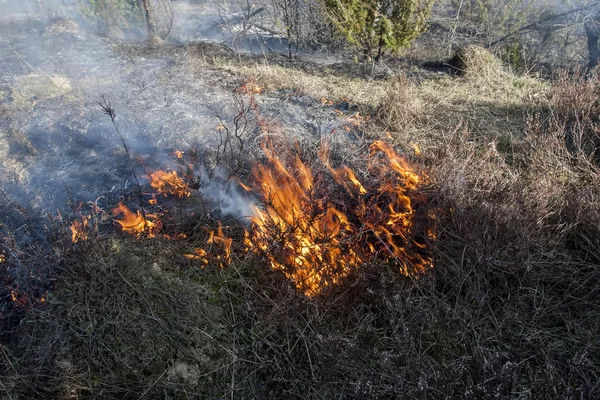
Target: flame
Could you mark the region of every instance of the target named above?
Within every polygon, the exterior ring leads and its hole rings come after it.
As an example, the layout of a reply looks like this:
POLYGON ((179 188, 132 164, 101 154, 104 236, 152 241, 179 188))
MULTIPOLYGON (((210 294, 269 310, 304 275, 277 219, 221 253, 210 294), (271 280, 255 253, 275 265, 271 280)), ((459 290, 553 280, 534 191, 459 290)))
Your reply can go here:
POLYGON ((32 303, 36 303, 39 301, 33 301, 27 293, 23 292, 17 288, 18 289, 14 289, 9 286, 6 287, 10 290, 9 291, 11 296, 12 303, 16 303, 17 306, 22 307, 28 309, 31 302, 32 303))
POLYGON ((80 220, 75 220, 71 226, 70 225, 72 243, 76 243, 80 242, 87 241, 89 237, 89 222, 91 218, 90 216, 85 216, 80 220))
MULTIPOLYGON (((265 208, 252 207, 251 228, 246 231, 244 243, 248 250, 259 252, 267 257, 273 269, 280 270, 307 296, 312 296, 337 283, 357 267, 376 258, 396 262, 403 274, 410 275, 416 274, 430 267, 432 263, 430 256, 422 255, 427 244, 414 238, 415 212, 411 196, 422 183, 422 179, 410 167, 404 158, 400 156, 384 141, 375 141, 370 147, 368 171, 370 185, 364 185, 358 178, 356 173, 349 167, 333 168, 330 163, 328 146, 325 142, 319 152, 319 157, 337 184, 342 185, 351 196, 350 204, 334 203, 335 195, 330 184, 316 178, 310 167, 297 156, 287 165, 274 151, 269 144, 263 144, 262 148, 268 160, 268 164, 255 166, 253 173, 257 186, 255 190, 264 200, 265 208)), ((429 229, 427 237, 432 238, 433 229, 429 229)))
POLYGON ((264 92, 264 87, 259 84, 255 78, 249 78, 243 85, 238 88, 238 92, 239 92, 247 94, 260 94, 264 92))
POLYGON ((196 248, 194 251, 195 254, 183 254, 187 259, 199 260, 207 266, 209 263, 209 256, 220 261, 221 268, 231 263, 231 256, 233 239, 225 236, 221 222, 220 221, 216 231, 212 230, 206 244, 215 245, 216 249, 211 249, 210 253, 202 248, 196 248))
POLYGON ((351 229, 346 216, 334 207, 320 199, 314 198, 311 193, 314 187, 314 178, 310 168, 297 157, 294 162, 296 174, 292 173, 267 145, 262 147, 271 165, 258 165, 254 171, 255 180, 261 184, 257 191, 268 201, 267 209, 262 210, 254 206, 251 220, 253 224, 252 232, 246 234, 245 243, 249 249, 260 250, 267 255, 273 268, 282 271, 302 291, 309 296, 317 294, 321 288, 334 284, 349 273, 349 265, 357 262, 357 255, 352 248, 344 244, 340 232, 351 229), (307 211, 316 208, 323 210, 317 216, 307 211), (273 243, 277 243, 280 248, 273 248, 273 243))
POLYGON ((187 235, 183 233, 175 233, 171 235, 167 234, 163 234, 163 236, 165 239, 174 241, 181 240, 187 238, 187 235))
MULTIPOLYGON (((10 294, 11 300, 15 306, 26 311, 30 311, 34 307, 46 302, 47 291, 40 294, 34 290, 30 292, 26 292, 22 290, 18 287, 14 287, 10 285, 4 285, 10 294)), ((0 314, 0 319, 2 318, 2 314, 0 314)))
POLYGON ((199 259, 204 257, 208 254, 207 253, 204 249, 200 248, 198 248, 194 250, 194 253, 196 254, 185 254, 184 256, 190 259, 199 259))
MULTIPOLYGON (((221 222, 219 222, 218 226, 217 231, 211 231, 210 236, 207 242, 209 244, 217 244, 222 248, 223 252, 223 256, 222 258, 225 264, 229 264, 231 261, 231 250, 233 239, 229 238, 224 235, 221 222)), ((220 258, 220 256, 216 258, 220 258)))
POLYGON ((356 112, 356 113, 348 117, 347 120, 349 122, 354 126, 361 126, 365 124, 370 121, 370 116, 365 116, 360 114, 360 112, 356 112))
POLYGON ((196 248, 198 249, 194 249, 194 254, 184 254, 185 257, 189 259, 196 260, 200 260, 204 265, 208 265, 209 262, 207 258, 207 253, 204 249, 200 248, 196 248))
POLYGON ((121 202, 116 208, 112 210, 113 214, 116 216, 123 213, 124 218, 116 221, 120 224, 123 231, 139 237, 143 234, 147 234, 149 238, 155 237, 158 229, 159 228, 157 223, 149 220, 147 218, 157 219, 157 214, 150 214, 146 213, 144 217, 138 210, 135 214, 121 202))
POLYGON ((415 143, 411 145, 416 156, 420 156, 421 155, 421 151, 419 145, 415 143))
POLYGON ((176 171, 167 172, 159 170, 150 174, 150 178, 151 180, 150 185, 154 188, 161 194, 165 196, 169 194, 173 195, 179 198, 189 197, 192 194, 190 189, 183 179, 179 177, 176 171))
POLYGON ((344 130, 346 131, 350 131, 354 128, 359 128, 366 124, 370 121, 370 116, 365 116, 360 114, 360 112, 357 112, 347 117, 346 120, 347 121, 349 125, 344 126, 344 130))
POLYGON ((186 152, 179 150, 177 150, 173 153, 177 159, 183 159, 184 153, 186 152))

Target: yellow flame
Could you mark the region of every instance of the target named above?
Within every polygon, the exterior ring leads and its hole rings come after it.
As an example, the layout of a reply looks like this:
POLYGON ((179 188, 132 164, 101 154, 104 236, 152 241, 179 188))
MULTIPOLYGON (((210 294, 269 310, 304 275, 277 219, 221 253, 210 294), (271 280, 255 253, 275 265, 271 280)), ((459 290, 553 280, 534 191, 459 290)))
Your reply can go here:
POLYGON ((217 231, 211 231, 210 236, 207 242, 209 244, 215 244, 219 245, 222 249, 224 254, 223 258, 224 264, 221 265, 229 264, 231 260, 231 250, 233 239, 229 238, 224 235, 221 222, 219 222, 217 231))
POLYGON ((262 148, 269 162, 265 165, 258 165, 252 170, 257 186, 254 191, 266 200, 266 208, 252 206, 251 227, 245 234, 244 244, 248 250, 261 252, 268 258, 273 269, 281 270, 306 296, 313 296, 344 278, 355 268, 375 257, 395 260, 403 274, 415 274, 431 266, 431 257, 420 255, 417 251, 427 246, 412 239, 415 213, 410 193, 421 185, 421 177, 384 141, 375 141, 370 148, 368 172, 372 184, 366 188, 351 168, 344 166, 338 169, 331 166, 329 159, 329 149, 326 142, 320 149, 319 157, 336 182, 345 187, 350 194, 354 205, 353 222, 324 196, 315 196, 315 177, 310 167, 296 156, 288 168, 283 160, 277 156, 270 145, 264 143, 262 148))
POLYGON ((88 230, 89 228, 89 222, 91 218, 90 216, 85 216, 80 220, 75 220, 71 226, 70 225, 72 243, 76 243, 88 240, 89 234, 88 230))
POLYGON ((157 224, 154 222, 147 219, 150 218, 155 219, 157 218, 156 214, 146 214, 145 217, 138 211, 135 213, 121 203, 112 211, 115 216, 123 213, 123 219, 115 221, 122 227, 122 231, 139 237, 143 234, 147 234, 147 236, 151 238, 156 236, 156 232, 157 224))
POLYGON ((183 179, 179 177, 176 171, 168 172, 159 170, 150 174, 150 178, 151 180, 150 185, 154 188, 161 194, 165 196, 169 194, 173 195, 179 198, 189 197, 192 194, 190 189, 183 179))

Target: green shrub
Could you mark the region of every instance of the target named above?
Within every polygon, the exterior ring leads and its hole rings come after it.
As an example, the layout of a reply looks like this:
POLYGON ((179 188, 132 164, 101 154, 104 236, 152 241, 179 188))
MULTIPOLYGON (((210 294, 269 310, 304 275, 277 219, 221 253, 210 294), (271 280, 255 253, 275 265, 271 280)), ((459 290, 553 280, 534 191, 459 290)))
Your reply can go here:
POLYGON ((409 45, 426 27, 426 20, 430 13, 434 0, 325 0, 327 11, 341 33, 347 37, 348 42, 358 47, 367 61, 374 56, 376 61, 387 51, 395 53, 409 45))

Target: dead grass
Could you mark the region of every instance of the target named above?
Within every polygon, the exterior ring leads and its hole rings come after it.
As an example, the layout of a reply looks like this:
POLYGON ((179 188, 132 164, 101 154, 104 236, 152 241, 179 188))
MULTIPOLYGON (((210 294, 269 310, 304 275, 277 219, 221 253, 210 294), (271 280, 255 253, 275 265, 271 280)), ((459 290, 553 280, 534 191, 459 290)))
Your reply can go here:
POLYGON ((9 377, 3 380, 5 388, 26 397, 37 397, 48 393, 65 398, 97 397, 112 398, 137 398, 145 392, 151 398, 160 393, 179 393, 182 387, 195 392, 203 377, 221 369, 235 357, 231 352, 223 316, 229 301, 221 298, 218 281, 191 267, 180 255, 182 251, 165 242, 141 242, 126 238, 111 238, 86 247, 84 252, 77 251, 64 261, 57 284, 47 299, 44 307, 31 312, 15 340, 23 345, 24 353, 18 355, 4 354, 4 360, 10 363, 9 377))
POLYGON ((358 104, 374 107, 385 93, 385 88, 380 81, 370 81, 362 77, 350 78, 323 67, 313 72, 307 72, 298 68, 284 66, 262 62, 240 63, 231 58, 225 59, 221 58, 213 60, 215 66, 235 74, 255 79, 266 91, 292 90, 300 94, 311 96, 318 99, 325 98, 334 101, 340 101, 344 99, 350 99, 358 104))
POLYGON ((442 132, 448 132, 460 125, 467 128, 471 136, 482 140, 490 140, 517 137, 521 137, 524 129, 527 114, 539 112, 547 102, 547 94, 549 89, 547 84, 533 78, 516 76, 505 74, 502 80, 493 80, 484 75, 471 74, 460 78, 445 76, 419 83, 402 76, 389 80, 386 93, 379 103, 379 118, 384 127, 390 130, 402 141, 407 138, 429 141, 437 140, 442 132))
POLYGON ((535 113, 548 104, 549 86, 542 81, 532 77, 514 75, 505 71, 498 60, 488 51, 471 45, 458 55, 466 72, 461 78, 442 75, 423 79, 407 77, 401 74, 381 80, 370 80, 367 73, 358 74, 353 78, 322 67, 309 71, 289 66, 244 60, 240 62, 230 57, 212 58, 211 65, 255 81, 268 92, 292 90, 296 93, 320 99, 324 98, 336 102, 348 100, 357 105, 363 113, 378 114, 383 125, 375 129, 392 130, 396 134, 420 138, 434 139, 440 132, 454 129, 459 123, 466 124, 473 135, 491 140, 509 140, 522 134, 528 113, 535 113))
POLYGON ((71 83, 66 77, 58 75, 53 76, 42 74, 31 74, 18 78, 12 89, 13 106, 17 108, 23 108, 32 107, 36 102, 61 96, 69 93, 72 89, 71 83))
MULTIPOLYGON (((563 399, 600 398, 600 325, 600 267, 600 172, 592 157, 582 151, 572 151, 565 145, 563 128, 573 117, 567 111, 553 124, 547 124, 549 110, 558 109, 554 99, 545 95, 558 88, 534 79, 502 74, 502 79, 473 74, 458 78, 445 77, 418 83, 403 77, 379 83, 358 79, 337 88, 335 79, 277 67, 229 65, 232 71, 255 77, 273 90, 292 88, 317 97, 365 96, 365 104, 378 105, 379 117, 371 126, 373 136, 386 130, 400 148, 416 141, 423 151, 421 156, 405 152, 418 169, 427 171, 430 184, 423 190, 439 213, 434 269, 416 279, 403 277, 393 263, 367 265, 321 295, 309 300, 297 292, 289 281, 256 256, 235 258, 229 267, 209 266, 206 270, 183 258, 185 243, 106 237, 61 259, 61 271, 46 304, 31 311, 6 342, 0 344, 0 393, 15 397, 58 398, 268 398, 563 399)), ((338 143, 336 156, 349 162, 365 148, 358 139, 354 144, 338 143)), ((578 96, 582 91, 564 86, 559 92, 564 96, 578 96)), ((562 98, 562 104, 574 104, 576 99, 562 98)), ((564 80, 562 85, 585 85, 564 80)))

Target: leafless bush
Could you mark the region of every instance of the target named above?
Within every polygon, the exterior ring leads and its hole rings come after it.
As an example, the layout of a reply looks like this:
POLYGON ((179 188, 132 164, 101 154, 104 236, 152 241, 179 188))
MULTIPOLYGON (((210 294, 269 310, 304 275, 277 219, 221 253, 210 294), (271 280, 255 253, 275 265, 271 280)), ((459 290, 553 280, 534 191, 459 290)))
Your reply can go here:
POLYGON ((593 71, 587 77, 582 69, 577 69, 572 73, 565 71, 559 72, 557 81, 553 87, 551 106, 551 114, 548 121, 550 129, 564 132, 565 144, 570 151, 578 155, 592 159, 597 159, 600 146, 600 91, 599 71, 593 71))
POLYGON ((418 123, 419 117, 422 111, 418 102, 413 93, 414 85, 406 76, 400 75, 389 82, 386 94, 379 105, 378 114, 379 121, 383 123, 385 127, 396 132, 402 131, 406 128, 413 127, 418 123))
POLYGON ((226 122, 219 116, 217 116, 219 123, 217 127, 217 133, 218 139, 217 148, 214 157, 214 167, 212 171, 209 175, 212 176, 217 168, 227 169, 227 181, 240 173, 247 162, 247 156, 244 152, 250 129, 250 116, 252 109, 252 104, 241 95, 235 95, 234 98, 237 110, 237 113, 230 124, 226 122))
POLYGON ((282 34, 286 38, 289 58, 298 52, 299 48, 312 49, 332 48, 340 46, 342 42, 341 38, 334 25, 328 16, 323 3, 319 1, 289 0, 269 0, 271 15, 277 28, 282 34))

